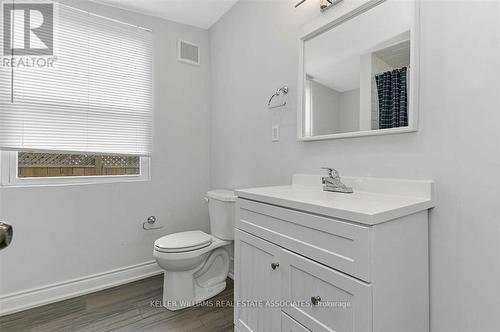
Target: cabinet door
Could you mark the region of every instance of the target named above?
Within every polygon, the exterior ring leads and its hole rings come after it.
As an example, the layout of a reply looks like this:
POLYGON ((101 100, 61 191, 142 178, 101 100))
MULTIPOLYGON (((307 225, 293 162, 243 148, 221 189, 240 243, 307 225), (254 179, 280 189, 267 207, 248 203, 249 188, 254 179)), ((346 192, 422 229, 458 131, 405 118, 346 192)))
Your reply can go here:
POLYGON ((280 282, 282 278, 282 271, 279 260, 281 248, 266 241, 239 230, 235 230, 235 307, 234 311, 235 319, 235 325, 243 332, 258 332, 281 331, 281 313, 279 305, 281 298, 280 282))
POLYGON ((311 332, 311 331, 303 326, 286 314, 282 312, 281 314, 282 320, 281 319, 282 327, 281 332, 311 332))
POLYGON ((283 300, 291 305, 283 306, 283 311, 306 328, 313 331, 360 332, 372 331, 372 290, 370 285, 337 271, 286 250, 281 251, 281 264, 284 277, 283 282, 283 300))

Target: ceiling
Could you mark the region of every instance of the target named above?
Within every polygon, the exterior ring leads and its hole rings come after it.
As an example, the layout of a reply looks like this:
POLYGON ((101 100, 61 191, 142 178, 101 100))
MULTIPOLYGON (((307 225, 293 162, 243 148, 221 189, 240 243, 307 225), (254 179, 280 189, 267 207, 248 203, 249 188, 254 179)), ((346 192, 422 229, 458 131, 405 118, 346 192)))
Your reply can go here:
POLYGON ((382 60, 386 63, 393 68, 399 68, 411 65, 410 64, 410 52, 411 50, 410 46, 410 42, 411 41, 407 40, 402 42, 380 50, 374 53, 378 58, 382 60))
POLYGON ((221 18, 238 0, 94 0, 97 2, 157 17, 205 29, 209 28, 221 18))

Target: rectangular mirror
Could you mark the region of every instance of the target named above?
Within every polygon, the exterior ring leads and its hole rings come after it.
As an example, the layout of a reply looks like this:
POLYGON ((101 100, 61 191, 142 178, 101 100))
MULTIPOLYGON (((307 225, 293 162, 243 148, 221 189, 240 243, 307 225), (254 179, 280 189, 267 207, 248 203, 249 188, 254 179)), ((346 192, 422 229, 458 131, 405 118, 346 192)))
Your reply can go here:
POLYGON ((335 19, 323 26, 307 32, 300 38, 300 62, 298 122, 298 140, 316 140, 407 132, 416 130, 417 113, 418 71, 416 35, 417 5, 415 1, 381 0, 370 1, 353 11, 335 19))

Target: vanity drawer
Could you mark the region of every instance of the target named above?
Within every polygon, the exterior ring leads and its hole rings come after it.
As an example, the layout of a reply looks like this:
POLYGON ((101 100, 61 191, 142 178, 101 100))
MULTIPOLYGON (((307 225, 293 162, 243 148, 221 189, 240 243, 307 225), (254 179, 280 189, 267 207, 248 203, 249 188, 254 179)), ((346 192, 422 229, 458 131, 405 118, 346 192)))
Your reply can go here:
POLYGON ((356 331, 363 332, 372 330, 372 286, 361 281, 329 268, 283 249, 280 260, 283 271, 283 301, 288 304, 282 310, 310 331, 334 331, 338 332, 349 331, 356 331))
POLYGON ((370 278, 370 228, 347 222, 280 207, 239 198, 237 204, 236 227, 240 229, 312 259, 335 269, 369 282, 370 278))
POLYGON ((308 329, 283 312, 281 314, 281 332, 310 332, 312 331, 308 329))

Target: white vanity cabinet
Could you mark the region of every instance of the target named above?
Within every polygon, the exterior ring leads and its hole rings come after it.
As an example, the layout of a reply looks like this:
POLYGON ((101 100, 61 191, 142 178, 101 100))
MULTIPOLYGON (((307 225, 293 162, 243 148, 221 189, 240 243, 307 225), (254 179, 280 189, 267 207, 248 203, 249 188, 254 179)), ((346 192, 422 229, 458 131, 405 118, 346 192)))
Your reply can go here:
POLYGON ((271 243, 241 231, 235 230, 235 242, 238 246, 235 250, 236 255, 235 259, 242 263, 235 272, 235 280, 238 280, 238 286, 235 290, 235 300, 237 303, 239 322, 238 326, 244 331, 280 331, 281 309, 278 305, 272 307, 271 303, 276 301, 278 304, 282 297, 281 287, 283 282, 280 266, 274 264, 280 262, 281 248, 271 243))
MULTIPOLYGON (((405 193, 417 196, 399 196, 382 192, 364 192, 360 190, 371 188, 373 179, 365 179, 357 183, 354 178, 349 184, 354 186, 355 194, 324 193, 320 187, 285 186, 237 190, 238 197, 235 226, 235 328, 241 332, 306 331, 429 331, 428 244, 428 209, 433 206, 431 181, 409 181, 408 186, 414 185, 415 192, 403 185, 405 193)), ((387 190, 392 191, 401 183, 387 190)))

